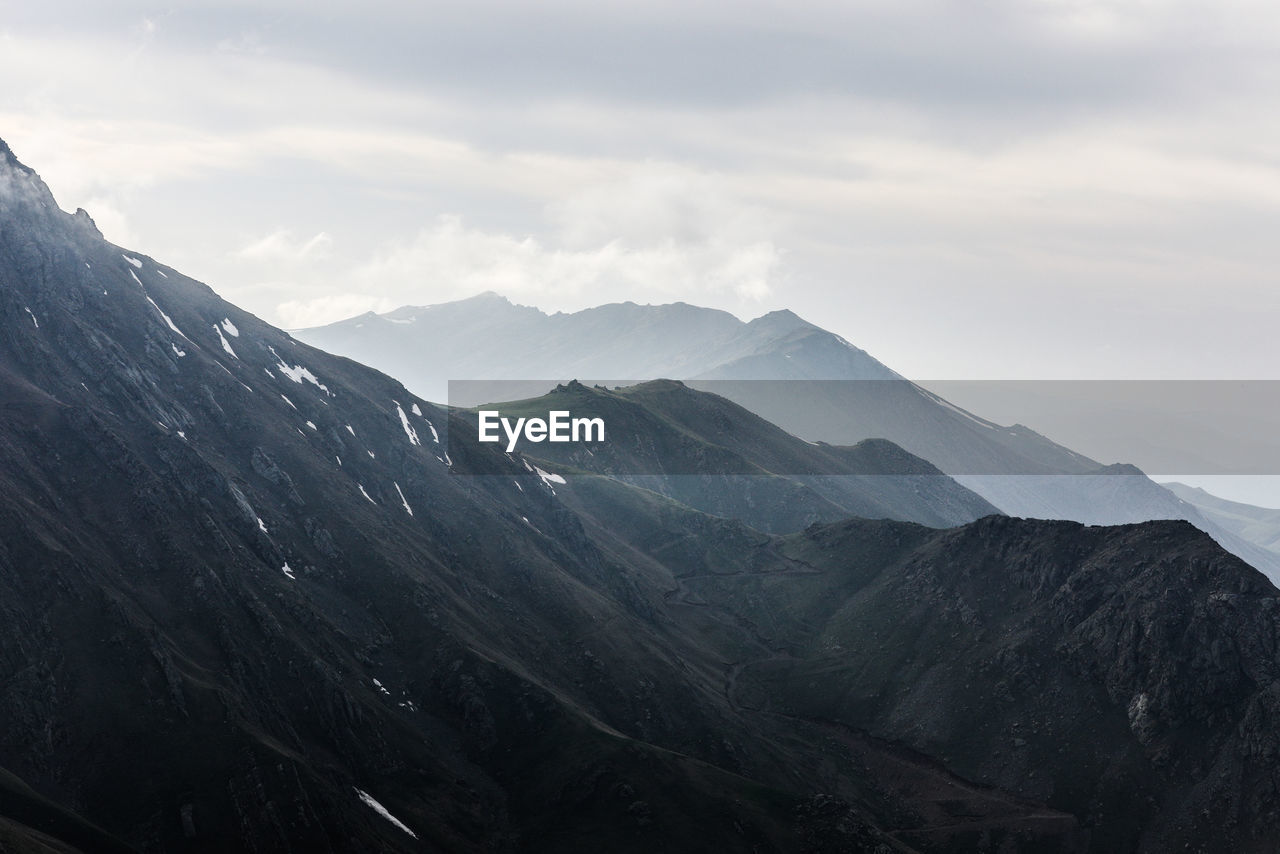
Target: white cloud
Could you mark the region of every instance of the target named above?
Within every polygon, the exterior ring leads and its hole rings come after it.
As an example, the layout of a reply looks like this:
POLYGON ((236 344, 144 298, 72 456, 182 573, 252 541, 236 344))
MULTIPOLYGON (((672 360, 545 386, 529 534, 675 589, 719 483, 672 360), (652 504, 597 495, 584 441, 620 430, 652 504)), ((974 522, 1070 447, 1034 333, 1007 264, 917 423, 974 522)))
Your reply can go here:
POLYGON ((675 233, 658 228, 656 221, 630 222, 631 228, 612 232, 604 222, 599 227, 570 229, 573 246, 552 245, 531 236, 520 237, 468 227, 458 216, 443 216, 409 243, 388 248, 357 272, 356 278, 379 292, 401 295, 404 302, 422 302, 421 294, 431 294, 436 302, 491 289, 515 297, 584 304, 611 299, 695 299, 718 295, 743 300, 757 300, 769 294, 783 254, 770 239, 741 240, 714 231, 675 233))
MULTIPOLYGON (((781 219, 735 196, 728 181, 719 176, 668 164, 644 163, 620 179, 588 185, 583 190, 547 207, 546 216, 552 226, 544 237, 511 234, 469 226, 459 215, 442 215, 411 239, 385 244, 372 259, 342 278, 362 283, 364 296, 345 292, 280 303, 275 312, 289 326, 319 325, 370 310, 384 310, 398 305, 436 303, 492 289, 510 297, 559 306, 583 306, 611 300, 708 300, 752 306, 770 295, 779 276, 784 253, 775 242, 781 219)), ((305 242, 278 230, 239 251, 244 258, 297 260, 328 248, 323 233, 305 242)))
POLYGON ((279 304, 275 309, 285 329, 298 329, 322 325, 371 311, 380 313, 394 309, 398 305, 387 298, 361 293, 340 293, 308 299, 292 300, 279 304))
POLYGON ((672 164, 648 162, 630 168, 617 179, 595 183, 548 205, 549 218, 558 226, 560 239, 569 247, 588 247, 618 240, 635 247, 667 242, 690 247, 702 244, 748 244, 768 240, 782 226, 778 215, 746 200, 733 189, 733 181, 719 175, 672 164))
POLYGON ((174 263, 256 312, 293 326, 497 289, 552 310, 617 299, 690 299, 749 314, 752 305, 796 308, 910 371, 1004 371, 1001 354, 1016 350, 1026 371, 1050 371, 1081 337, 1129 342, 1125 363, 1160 366, 1181 339, 1203 342, 1185 350, 1216 375, 1275 362, 1271 277, 1280 256, 1267 226, 1280 206, 1280 173, 1271 143, 1280 131, 1271 104, 1280 6, 1260 0, 1001 0, 961 5, 934 0, 750 1, 733 9, 666 0, 622 5, 555 0, 532 11, 496 1, 445 10, 403 3, 344 8, 334 0, 278 0, 158 14, 139 0, 120 8, 58 1, 32 5, 0 33, 0 136, 45 177, 64 208, 86 207, 109 238, 174 263))
POLYGON ((320 232, 308 239, 295 238, 289 229, 279 229, 243 247, 236 253, 238 257, 249 260, 294 263, 323 260, 329 256, 332 240, 326 232, 320 232))
POLYGON ((783 221, 776 215, 734 193, 733 182, 721 176, 671 164, 647 162, 633 167, 614 179, 593 183, 546 206, 552 230, 548 238, 520 237, 468 227, 459 216, 443 216, 411 242, 385 251, 357 274, 359 278, 377 288, 424 288, 433 293, 461 296, 488 289, 529 298, 654 299, 695 299, 716 296, 748 301, 760 300, 770 293, 784 255, 776 242, 783 221))

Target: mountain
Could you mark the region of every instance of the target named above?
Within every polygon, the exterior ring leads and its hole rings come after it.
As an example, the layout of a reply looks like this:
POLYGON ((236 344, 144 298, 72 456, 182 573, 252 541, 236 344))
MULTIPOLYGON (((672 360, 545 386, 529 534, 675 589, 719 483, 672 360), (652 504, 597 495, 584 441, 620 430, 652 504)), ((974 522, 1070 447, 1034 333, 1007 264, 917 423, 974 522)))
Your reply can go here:
MULTIPOLYGON (((676 378, 735 402, 799 438, 851 446, 867 439, 887 439, 950 475, 1004 513, 1024 517, 1074 520, 1090 524, 1122 524, 1153 519, 1184 519, 1211 534, 1224 547, 1280 581, 1280 550, 1254 527, 1224 524, 1155 483, 1132 465, 1106 465, 1060 445, 1022 425, 1004 426, 984 419, 907 380, 850 343, 788 311, 772 312, 745 324, 727 313, 680 303, 660 306, 613 304, 569 314, 548 314, 489 293, 466 300, 434 306, 402 308, 384 315, 368 314, 296 334, 316 346, 354 358, 398 377, 421 394, 465 406, 530 395, 528 380, 544 380, 538 394, 569 378, 608 382, 676 378)), ((784 530, 793 519, 769 527, 784 530)))
POLYGON ((1276 646, 1280 601, 1274 586, 1191 525, 1177 520, 1113 528, 993 516, 947 532, 891 521, 847 520, 756 545, 743 561, 729 531, 705 528, 696 541, 673 529, 680 506, 641 498, 607 478, 572 479, 561 492, 571 507, 648 555, 680 559, 666 607, 718 648, 726 664, 724 691, 739 712, 821 730, 836 754, 868 737, 884 739, 1025 803, 1042 803, 1046 810, 1022 817, 1007 837, 982 836, 978 822, 960 820, 970 805, 936 790, 927 831, 895 830, 894 839, 929 850, 995 850, 1003 843, 1016 850, 1167 851, 1272 851, 1280 829, 1249 800, 1271 790, 1277 741, 1272 710, 1280 700, 1276 646))
POLYGON ((850 447, 815 444, 798 439, 725 398, 692 389, 679 382, 664 380, 610 390, 573 381, 537 398, 490 405, 507 418, 546 416, 550 411, 568 411, 575 417, 597 417, 607 426, 607 441, 563 444, 545 443, 524 448, 524 455, 560 472, 570 471, 608 475, 660 493, 707 513, 739 519, 764 532, 792 532, 819 521, 833 521, 851 516, 900 519, 937 527, 953 527, 1000 511, 940 472, 934 466, 885 440, 867 440, 850 447))
POLYGON ((1161 484, 1180 499, 1195 507, 1206 519, 1246 540, 1272 550, 1280 550, 1280 510, 1259 507, 1221 498, 1202 489, 1175 482, 1161 484))
MULTIPOLYGON (((0 721, 0 844, 13 851, 869 851, 1271 851, 1280 835, 1280 795, 1273 783, 1280 715, 1280 593, 1261 575, 1183 522, 1100 528, 990 516, 946 531, 899 521, 846 520, 773 536, 610 477, 531 471, 522 455, 477 442, 467 418, 428 403, 382 373, 299 343, 162 263, 104 241, 87 215, 60 212, 42 181, 0 145, 0 721)), ((686 404, 656 402, 702 437, 717 429, 686 404)), ((662 385, 636 394, 682 395, 662 385)))
POLYGON ((432 306, 406 307, 381 315, 372 312, 326 326, 295 331, 300 340, 390 372, 423 397, 469 405, 485 401, 450 397, 448 380, 540 380, 572 377, 616 380, 698 377, 728 365, 768 372, 771 378, 832 378, 889 379, 897 376, 862 351, 806 323, 790 311, 777 311, 745 324, 729 313, 681 303, 665 305, 609 304, 573 313, 546 314, 534 308, 516 305, 490 291, 469 299, 432 306))
MULTIPOLYGON (((647 553, 571 506, 518 458, 468 440, 468 426, 374 370, 301 344, 160 262, 104 241, 87 213, 63 214, 39 177, 0 147, 0 698, 0 841, 16 851, 656 850, 909 850, 892 838, 901 829, 928 834, 930 791, 961 791, 969 814, 999 837, 1044 812, 1057 818, 1033 838, 1074 839, 1074 818, 958 779, 935 762, 869 737, 854 751, 832 754, 822 733, 736 710, 725 695, 720 654, 666 597, 699 551, 740 566, 773 552, 768 536, 671 503, 665 533, 689 547, 647 553), (881 778, 912 782, 885 790, 881 778)), ((634 508, 666 499, 617 483, 634 508)))
POLYGON ((895 738, 972 778, 1073 814, 1090 830, 1089 848, 1108 851, 1273 850, 1280 829, 1254 812, 1243 792, 1273 777, 1277 742, 1270 720, 1277 674, 1272 628, 1277 601, 1274 587, 1184 521, 1105 529, 991 517, 954 531, 931 533, 888 523, 842 522, 788 543, 782 553, 828 571, 783 579, 767 574, 708 575, 687 580, 683 596, 723 607, 759 631, 774 653, 737 661, 730 696, 742 708, 895 738), (973 697, 975 683, 991 688, 982 702, 973 697))
POLYGON ((695 848, 794 850, 838 832, 862 849, 878 845, 877 819, 860 806, 809 803, 820 793, 793 770, 818 761, 816 747, 786 742, 770 722, 742 722, 719 693, 720 666, 660 612, 663 590, 604 537, 592 538, 542 481, 504 454, 456 437, 443 449, 450 416, 380 373, 298 343, 162 263, 105 242, 86 214, 64 215, 36 175, 0 147, 0 720, 0 839, 19 850, 299 851, 536 850, 695 848), (455 477, 452 463, 495 476, 455 477))

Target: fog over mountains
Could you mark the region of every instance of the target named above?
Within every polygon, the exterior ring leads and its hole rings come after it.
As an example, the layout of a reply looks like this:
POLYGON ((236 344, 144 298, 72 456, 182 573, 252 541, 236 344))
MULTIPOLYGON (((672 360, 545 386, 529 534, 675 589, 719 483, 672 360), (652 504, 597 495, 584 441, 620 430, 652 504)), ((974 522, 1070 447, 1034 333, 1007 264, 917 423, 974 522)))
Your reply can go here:
POLYGON ((1022 425, 1002 426, 965 410, 907 380, 859 348, 788 311, 773 312, 746 323, 725 312, 679 303, 664 305, 611 304, 573 313, 546 314, 489 292, 469 299, 434 306, 406 307, 381 315, 372 312, 327 326, 297 331, 299 339, 387 371, 427 398, 469 405, 545 392, 554 382, 572 379, 615 381, 675 378, 732 400, 802 439, 850 446, 867 439, 888 439, 946 472, 1004 513, 1026 517, 1073 520, 1089 524, 1122 524, 1153 519, 1186 519, 1275 580, 1280 579, 1280 554, 1274 537, 1259 527, 1234 525, 1157 484, 1124 460, 1095 461, 1022 425))
MULTIPOLYGON (((624 450, 585 474, 586 459, 534 460, 476 440, 469 413, 440 407, 379 370, 295 340, 160 261, 105 241, 87 214, 62 212, 40 178, 0 142, 0 758, 0 850, 20 852, 577 852, 955 852, 1272 851, 1279 836, 1280 592, 1267 578, 1183 520, 1103 527, 989 515, 949 528, 909 521, 926 512, 947 526, 987 512, 982 499, 887 439, 844 448, 810 445, 722 398, 672 382, 601 391, 576 385, 558 393, 602 398, 668 444, 655 458, 624 450), (608 475, 607 466, 685 458, 686 469, 724 447, 761 482, 762 503, 733 503, 737 485, 704 477, 697 494, 608 475), (918 494, 806 481, 804 467, 835 460, 933 484, 918 494), (881 512, 904 519, 782 519, 791 495, 817 512, 881 512)), ((874 364, 784 316, 793 361, 808 351, 874 364)), ((740 346, 726 323, 728 362, 751 358, 740 346)))

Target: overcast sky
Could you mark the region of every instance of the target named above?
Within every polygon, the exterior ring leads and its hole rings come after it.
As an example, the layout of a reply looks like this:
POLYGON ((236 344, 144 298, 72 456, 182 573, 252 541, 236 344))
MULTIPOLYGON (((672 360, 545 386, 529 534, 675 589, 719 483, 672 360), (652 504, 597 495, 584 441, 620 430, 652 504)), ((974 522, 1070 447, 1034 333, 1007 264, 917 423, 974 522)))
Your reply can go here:
POLYGON ((318 324, 365 311, 445 301, 489 289, 547 310, 570 310, 614 300, 695 302, 749 317, 785 306, 853 341, 905 375, 922 378, 1279 378, 1280 116, 1280 5, 1236 0, 970 0, 966 2, 599 2, 337 3, 329 1, 8 3, 0 28, 0 134, 49 184, 64 208, 86 207, 109 239, 174 265, 269 321, 288 327, 318 324))

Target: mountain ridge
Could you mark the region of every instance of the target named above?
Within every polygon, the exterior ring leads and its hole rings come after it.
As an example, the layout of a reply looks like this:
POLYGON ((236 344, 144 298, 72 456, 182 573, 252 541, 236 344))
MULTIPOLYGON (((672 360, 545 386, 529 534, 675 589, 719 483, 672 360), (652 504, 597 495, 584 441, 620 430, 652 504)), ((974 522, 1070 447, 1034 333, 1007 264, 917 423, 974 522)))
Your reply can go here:
POLYGON ((799 438, 850 446, 867 438, 885 438, 935 465, 1007 515, 1037 518, 1062 518, 1094 524, 1123 524, 1142 519, 1185 518, 1210 533, 1229 550, 1280 580, 1280 543, 1209 515, 1122 463, 1102 464, 1022 425, 1002 426, 964 409, 902 377, 849 342, 783 309, 746 322, 722 312, 681 303, 646 307, 627 302, 566 314, 548 315, 534 308, 516 306, 491 292, 482 302, 441 303, 436 310, 468 304, 445 324, 432 324, 424 314, 413 324, 383 322, 376 337, 349 321, 297 332, 303 339, 379 367, 423 392, 430 388, 456 405, 471 406, 485 401, 473 398, 479 388, 502 400, 529 395, 528 385, 518 380, 545 380, 547 389, 572 377, 614 385, 667 377, 728 398, 799 438), (683 324, 675 327, 664 320, 674 312, 683 324))

